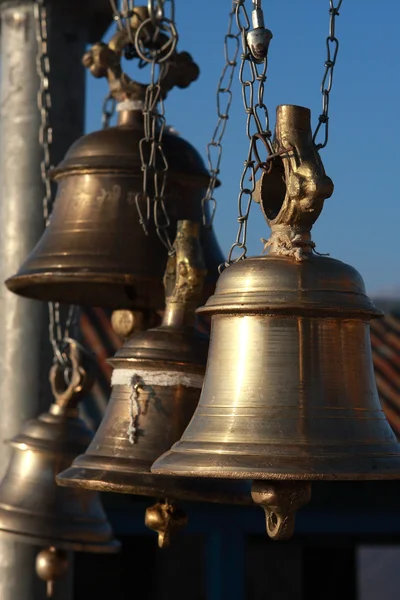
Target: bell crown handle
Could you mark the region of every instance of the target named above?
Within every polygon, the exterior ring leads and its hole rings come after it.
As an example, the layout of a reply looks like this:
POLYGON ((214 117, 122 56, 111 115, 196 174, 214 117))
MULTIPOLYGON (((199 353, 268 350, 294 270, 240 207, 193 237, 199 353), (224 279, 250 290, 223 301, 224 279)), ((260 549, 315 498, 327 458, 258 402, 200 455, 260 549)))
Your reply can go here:
POLYGON ((207 272, 205 265, 202 248, 200 242, 200 223, 183 220, 177 222, 177 232, 174 244, 174 254, 168 258, 164 279, 164 283, 166 298, 166 307, 163 320, 163 326, 171 326, 178 327, 184 325, 193 325, 195 318, 195 311, 200 302, 205 277, 207 272))
POLYGON ((162 19, 160 23, 154 24, 147 7, 134 7, 129 26, 117 31, 108 43, 98 42, 84 55, 82 61, 84 66, 97 78, 107 77, 111 96, 119 103, 127 100, 144 101, 147 85, 136 82, 123 72, 121 60, 125 48, 132 46, 132 39, 135 47, 134 54, 143 62, 151 62, 150 53, 158 53, 158 60, 163 66, 161 77, 161 94, 164 99, 168 93, 173 87, 185 88, 198 78, 200 71, 198 66, 188 52, 176 52, 177 34, 174 24, 169 19, 162 19))
POLYGON ((52 407, 52 413, 61 413, 70 410, 75 410, 81 400, 90 390, 93 384, 93 377, 88 366, 89 356, 83 347, 75 340, 69 338, 65 341, 69 344, 70 376, 67 384, 65 377, 65 368, 58 362, 54 363, 50 369, 49 378, 55 402, 52 407))
POLYGON ((320 156, 312 137, 310 112, 307 108, 291 105, 282 105, 277 108, 275 135, 273 147, 275 151, 256 186, 255 201, 259 202, 263 213, 271 229, 271 236, 265 243, 265 247, 270 249, 270 254, 292 256, 298 259, 312 252, 314 245, 311 239, 311 228, 321 213, 325 199, 331 196, 334 188, 332 180, 327 176, 320 156))

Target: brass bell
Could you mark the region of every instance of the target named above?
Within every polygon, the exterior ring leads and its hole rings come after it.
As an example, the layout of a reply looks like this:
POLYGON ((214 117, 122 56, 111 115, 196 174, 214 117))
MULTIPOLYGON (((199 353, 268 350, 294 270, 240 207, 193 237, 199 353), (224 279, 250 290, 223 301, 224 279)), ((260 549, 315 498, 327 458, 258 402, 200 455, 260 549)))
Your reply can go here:
POLYGON ((78 416, 77 402, 88 389, 90 379, 83 366, 83 354, 76 342, 70 340, 70 357, 74 367, 71 382, 65 389, 64 370, 55 364, 50 371, 50 380, 56 401, 51 406, 49 412, 27 422, 20 433, 9 442, 13 449, 9 466, 0 487, 0 533, 18 541, 48 547, 37 556, 37 574, 48 582, 48 595, 52 594, 54 581, 65 573, 67 568, 65 550, 106 553, 119 551, 119 544, 115 539, 97 493, 78 490, 61 489, 56 485, 55 475, 70 465, 73 459, 87 448, 93 436, 84 423, 78 416))
MULTIPOLYGON (((118 125, 86 135, 74 143, 61 163, 49 174, 59 186, 50 223, 35 248, 16 274, 6 281, 9 291, 29 298, 68 304, 108 307, 114 309, 126 308, 139 310, 164 308, 164 293, 162 281, 168 253, 158 237, 153 213, 147 226, 145 218, 151 206, 147 203, 154 195, 154 187, 150 180, 146 199, 143 189, 142 153, 147 162, 150 149, 141 143, 145 136, 142 110, 146 87, 129 79, 122 71, 120 63, 124 46, 129 40, 126 28, 116 34, 108 44, 97 44, 84 56, 84 63, 96 77, 107 76, 114 101, 118 102, 118 125)), ((210 177, 199 154, 188 142, 166 129, 163 135, 163 149, 168 163, 167 186, 165 192, 165 205, 170 225, 167 229, 170 239, 175 239, 177 220, 184 219, 202 222, 202 202, 210 177)), ((173 86, 186 87, 198 77, 199 69, 188 53, 174 51, 163 70, 162 91, 164 97, 173 86)), ((201 236, 208 273, 203 301, 212 293, 223 257, 212 228, 202 227, 201 236)), ((132 36, 146 17, 147 9, 135 8, 131 22, 132 36)), ((166 216, 158 214, 159 219, 166 225, 166 216)), ((159 160, 156 167, 161 170, 165 167, 159 160)))
POLYGON ((250 488, 242 482, 226 482, 173 479, 150 474, 150 468, 155 459, 168 449, 180 437, 190 420, 197 405, 204 375, 209 340, 194 329, 195 309, 201 296, 205 271, 199 241, 199 224, 183 220, 179 224, 175 245, 176 255, 169 259, 165 277, 166 308, 161 326, 132 335, 110 361, 114 369, 112 379, 112 394, 103 420, 86 453, 75 459, 71 467, 56 477, 59 484, 96 490, 143 495, 167 499, 146 512, 146 524, 159 532, 159 546, 168 545, 171 532, 185 524, 185 517, 174 503, 174 499, 197 500, 227 503, 251 503, 250 488))
POLYGON ((337 260, 316 254, 310 231, 333 189, 312 139, 309 109, 286 105, 278 107, 274 151, 282 156, 274 159, 258 183, 256 197, 271 228, 271 236, 265 244, 270 254, 241 260, 224 270, 218 282, 215 294, 198 313, 211 316, 211 340, 204 385, 197 410, 180 440, 152 466, 152 473, 170 476, 253 479, 253 500, 265 508, 269 536, 281 539, 293 534, 295 511, 310 500, 311 480, 367 480, 400 478, 400 447, 386 419, 379 401, 374 377, 369 330, 369 321, 382 315, 367 296, 362 278, 354 268, 337 260))

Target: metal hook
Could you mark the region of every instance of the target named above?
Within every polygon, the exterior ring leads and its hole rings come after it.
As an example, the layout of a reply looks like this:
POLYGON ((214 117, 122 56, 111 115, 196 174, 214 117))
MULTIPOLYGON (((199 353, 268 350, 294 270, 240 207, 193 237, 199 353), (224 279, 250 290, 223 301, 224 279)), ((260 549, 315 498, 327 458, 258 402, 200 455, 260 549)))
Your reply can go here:
POLYGON ((65 341, 69 346, 69 350, 68 354, 71 365, 69 369, 70 376, 66 380, 65 375, 65 366, 56 361, 50 369, 49 378, 53 395, 57 406, 61 408, 75 408, 82 396, 88 392, 93 382, 93 378, 88 372, 85 364, 89 355, 81 344, 71 338, 66 338, 65 341))

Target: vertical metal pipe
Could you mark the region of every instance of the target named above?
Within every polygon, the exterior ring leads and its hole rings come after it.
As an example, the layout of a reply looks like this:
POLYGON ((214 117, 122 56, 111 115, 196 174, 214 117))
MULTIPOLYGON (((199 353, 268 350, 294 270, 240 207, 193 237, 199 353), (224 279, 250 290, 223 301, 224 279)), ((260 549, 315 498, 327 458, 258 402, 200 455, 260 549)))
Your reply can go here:
MULTIPOLYGON (((47 382, 47 375, 50 364, 47 305, 13 296, 2 282, 16 271, 39 239, 43 231, 42 200, 44 191, 40 175, 42 152, 38 142, 39 116, 37 105, 38 77, 36 71, 37 45, 32 1, 5 2, 0 0, 1 22, 0 195, 0 469, 0 479, 4 475, 11 451, 1 441, 16 434, 25 420, 48 408, 50 398, 47 382)), ((52 73, 51 83, 53 87, 52 120, 54 135, 53 162, 58 162, 73 141, 83 133, 84 97, 84 73, 80 63, 85 46, 85 28, 79 28, 79 21, 63 3, 55 2, 50 8, 49 45, 52 73)), ((38 549, 27 545, 3 540, 0 535, 0 600, 42 600, 45 596, 43 583, 37 581, 34 570, 35 558, 38 549)), ((72 600, 72 569, 67 580, 57 587, 55 600, 72 600)))
MULTIPOLYGON (((8 292, 2 282, 15 271, 37 241, 43 229, 43 220, 41 204, 43 189, 40 177, 40 149, 38 141, 39 117, 36 102, 38 83, 35 60, 36 54, 36 42, 32 3, 13 7, 2 7, 0 119, 0 220, 1 226, 0 251, 0 436, 2 441, 17 434, 24 420, 36 416, 40 409, 40 347, 45 321, 45 306, 40 303, 19 298, 8 292)), ((35 597, 40 598, 40 588, 33 569, 37 548, 5 540, 0 537, 0 599, 9 600, 17 598, 23 600, 31 599, 35 589, 35 597)), ((10 448, 0 443, 0 477, 4 475, 10 455, 10 448)))

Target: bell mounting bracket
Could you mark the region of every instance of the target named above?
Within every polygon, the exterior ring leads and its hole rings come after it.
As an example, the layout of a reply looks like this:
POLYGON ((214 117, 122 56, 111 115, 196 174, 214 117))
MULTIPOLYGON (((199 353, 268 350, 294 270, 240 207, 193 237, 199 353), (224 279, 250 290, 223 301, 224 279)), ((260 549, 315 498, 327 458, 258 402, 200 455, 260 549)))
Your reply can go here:
POLYGON ((300 261, 312 253, 315 246, 311 239, 311 229, 321 213, 325 199, 331 196, 334 188, 332 180, 327 176, 320 156, 314 143, 311 128, 310 109, 292 105, 282 105, 277 108, 275 135, 273 144, 274 154, 270 156, 262 175, 256 185, 254 200, 259 204, 268 224, 271 228, 271 237, 264 241, 264 251, 269 247, 270 254, 291 256, 300 261))
POLYGON ((177 231, 174 246, 174 253, 168 257, 164 279, 164 283, 166 299, 166 307, 163 319, 163 326, 180 327, 184 325, 192 326, 195 319, 195 311, 200 302, 206 271, 203 254, 199 239, 200 233, 200 224, 187 220, 177 221, 177 231))
POLYGON ((162 97, 165 98, 168 92, 174 87, 185 88, 198 78, 200 72, 199 68, 188 52, 176 52, 177 34, 173 22, 166 19, 155 25, 149 15, 147 7, 135 7, 129 22, 129 27, 118 30, 108 43, 98 42, 85 54, 82 60, 84 66, 89 69, 93 76, 97 78, 107 77, 111 96, 119 103, 127 100, 144 101, 147 85, 132 80, 122 69, 121 62, 124 50, 134 40, 138 58, 143 62, 152 63, 152 56, 156 56, 157 62, 162 64, 162 68, 160 85, 162 97))

